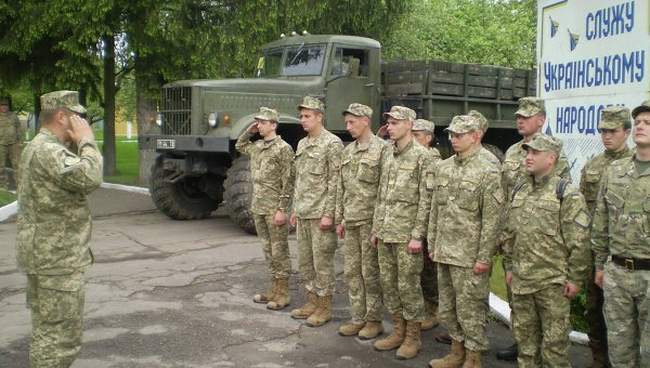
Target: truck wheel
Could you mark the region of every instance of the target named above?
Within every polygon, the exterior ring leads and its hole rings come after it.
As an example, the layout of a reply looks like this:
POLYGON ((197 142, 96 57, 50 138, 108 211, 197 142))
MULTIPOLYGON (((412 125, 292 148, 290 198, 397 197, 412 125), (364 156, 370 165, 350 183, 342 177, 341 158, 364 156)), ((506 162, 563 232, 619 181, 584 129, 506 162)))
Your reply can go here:
POLYGON ((230 217, 238 226, 248 233, 252 234, 256 234, 256 230, 252 213, 250 211, 253 191, 252 182, 249 165, 249 158, 246 156, 240 156, 234 160, 232 166, 228 169, 226 178, 224 182, 224 203, 230 217))
POLYGON ((200 178, 185 178, 173 183, 167 182, 162 157, 154 163, 151 170, 150 187, 150 192, 154 203, 158 209, 166 215, 173 219, 180 220, 189 220, 206 218, 218 207, 218 203, 199 188, 200 178))
POLYGON ((505 155, 503 151, 496 146, 494 145, 484 143, 482 144, 484 148, 492 153, 498 158, 500 162, 503 162, 505 158, 505 155))

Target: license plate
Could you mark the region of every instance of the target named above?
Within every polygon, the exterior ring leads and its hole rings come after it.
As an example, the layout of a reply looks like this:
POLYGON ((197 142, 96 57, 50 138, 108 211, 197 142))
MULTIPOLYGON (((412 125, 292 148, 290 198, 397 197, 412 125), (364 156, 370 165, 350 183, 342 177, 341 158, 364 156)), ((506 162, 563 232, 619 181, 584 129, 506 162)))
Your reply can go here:
POLYGON ((160 149, 174 149, 175 147, 175 140, 173 139, 157 139, 157 148, 160 149))

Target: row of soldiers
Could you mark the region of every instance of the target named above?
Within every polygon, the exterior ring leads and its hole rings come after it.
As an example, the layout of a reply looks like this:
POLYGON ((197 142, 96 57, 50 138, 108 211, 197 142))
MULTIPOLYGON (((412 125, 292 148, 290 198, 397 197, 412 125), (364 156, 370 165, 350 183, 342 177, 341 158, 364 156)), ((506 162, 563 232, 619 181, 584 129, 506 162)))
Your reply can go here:
MULTIPOLYGON (((252 298, 276 311, 289 305, 288 279, 291 272, 288 243, 288 223, 297 227, 299 265, 308 301, 290 314, 316 328, 330 321, 335 279, 333 259, 338 236, 344 240, 344 272, 349 292, 351 320, 339 326, 339 334, 373 340, 383 332, 382 307, 392 314, 393 332, 373 344, 378 351, 397 349, 397 359, 415 358, 421 347, 420 334, 422 326, 433 327, 439 318, 448 328, 452 346, 449 354, 428 364, 432 367, 481 367, 481 353, 488 349, 486 329, 490 269, 495 251, 502 250, 520 367, 570 367, 568 359, 570 302, 587 282, 591 317, 602 321, 602 287, 610 342, 611 367, 649 367, 650 251, 650 100, 634 109, 636 155, 625 145, 631 126, 630 110, 622 107, 605 108, 599 126, 606 150, 584 167, 580 189, 570 183, 569 167, 559 139, 540 133, 546 118, 543 100, 531 97, 521 98, 516 114, 517 128, 523 139, 508 150, 503 164, 480 144, 488 122, 478 111, 454 117, 447 130, 455 154, 444 161, 432 146, 434 126, 407 107, 394 106, 385 115, 386 125, 380 129, 391 138, 386 141, 373 134, 371 128, 372 108, 355 102, 342 112, 346 128, 355 141, 344 147, 340 139, 324 127, 324 103, 307 95, 298 107, 300 123, 308 135, 299 142, 296 152, 276 134, 279 117, 277 111, 262 106, 252 125, 239 137, 235 148, 250 157, 253 191, 251 210, 271 273, 270 288, 252 298), (263 139, 250 141, 257 132, 263 139)), ((595 363, 608 364, 603 324, 592 323, 598 333, 592 335, 595 363)))
POLYGON ((9 189, 9 183, 8 174, 6 168, 12 168, 15 174, 17 171, 23 137, 22 130, 18 117, 10 108, 10 102, 8 98, 4 97, 0 97, 0 188, 9 189))

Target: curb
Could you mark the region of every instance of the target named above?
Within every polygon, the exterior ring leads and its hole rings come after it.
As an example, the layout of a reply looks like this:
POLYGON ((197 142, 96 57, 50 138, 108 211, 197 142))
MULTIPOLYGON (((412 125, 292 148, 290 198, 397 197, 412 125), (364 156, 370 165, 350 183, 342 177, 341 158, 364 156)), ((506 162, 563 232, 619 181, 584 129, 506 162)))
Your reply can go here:
MULTIPOLYGON (((511 310, 507 302, 503 300, 491 292, 489 295, 489 301, 490 311, 500 320, 505 323, 509 326, 511 326, 511 310)), ((588 345, 589 341, 588 335, 584 333, 576 331, 571 331, 569 337, 570 341, 582 345, 588 345)))
POLYGON ((2 207, 0 207, 0 222, 7 220, 7 219, 17 213, 17 201, 14 201, 2 207))

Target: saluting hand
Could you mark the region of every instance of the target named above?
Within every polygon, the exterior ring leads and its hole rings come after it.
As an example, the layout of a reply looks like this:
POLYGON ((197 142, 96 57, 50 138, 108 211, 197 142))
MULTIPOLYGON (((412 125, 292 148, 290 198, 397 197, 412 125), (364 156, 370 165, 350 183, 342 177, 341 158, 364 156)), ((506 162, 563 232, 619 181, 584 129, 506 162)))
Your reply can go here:
POLYGON ((258 124, 257 122, 253 122, 249 127, 247 130, 250 134, 254 134, 258 133, 259 129, 258 128, 258 124))
POLYGON ((78 144, 81 140, 85 138, 90 140, 94 140, 94 135, 92 130, 90 126, 86 120, 82 118, 75 114, 74 114, 69 117, 70 123, 70 128, 66 130, 68 134, 73 143, 78 144))

